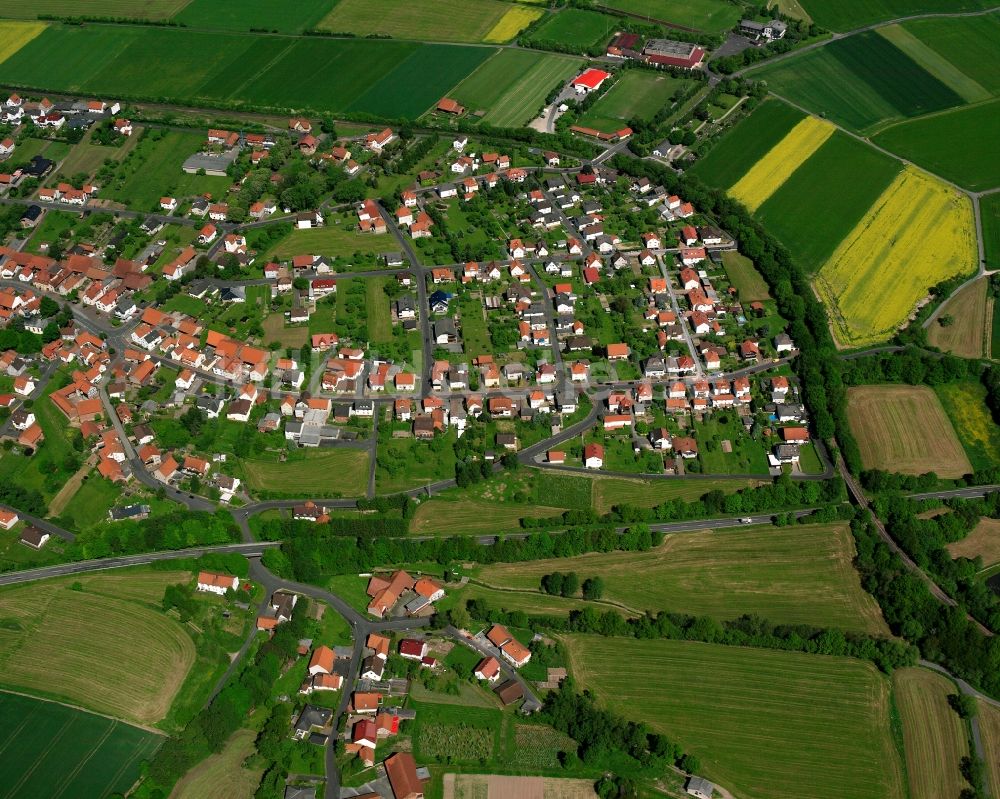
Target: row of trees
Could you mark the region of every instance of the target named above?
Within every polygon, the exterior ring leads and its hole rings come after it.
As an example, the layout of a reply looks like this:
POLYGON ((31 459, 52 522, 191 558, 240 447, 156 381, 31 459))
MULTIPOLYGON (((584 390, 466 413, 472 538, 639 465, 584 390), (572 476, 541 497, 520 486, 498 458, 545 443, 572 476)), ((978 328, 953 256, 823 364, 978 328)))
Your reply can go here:
POLYGON ((589 600, 599 600, 603 596, 604 588, 604 581, 599 575, 585 579, 581 584, 579 577, 575 572, 562 573, 558 571, 542 576, 540 583, 541 590, 550 595, 566 597, 574 597, 578 592, 582 592, 583 598, 589 600))

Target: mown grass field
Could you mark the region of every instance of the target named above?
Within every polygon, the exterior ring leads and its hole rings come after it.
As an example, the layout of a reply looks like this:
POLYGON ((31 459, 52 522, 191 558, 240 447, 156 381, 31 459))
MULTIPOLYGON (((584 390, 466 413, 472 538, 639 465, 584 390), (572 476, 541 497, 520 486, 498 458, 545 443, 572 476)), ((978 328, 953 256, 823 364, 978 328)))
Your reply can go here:
POLYGON ((1000 192, 980 197, 980 213, 985 252, 986 263, 987 269, 995 269, 1000 268, 1000 192))
POLYGON ((298 495, 325 495, 360 496, 364 494, 368 483, 369 454, 366 450, 336 447, 330 448, 304 449, 299 457, 285 461, 246 458, 242 460, 247 486, 252 490, 298 495))
POLYGON ((986 770, 991 797, 1000 795, 1000 709, 986 702, 978 701, 981 734, 986 754, 986 770))
POLYGON ((0 20, 0 64, 42 33, 47 27, 45 23, 0 20))
POLYGON ((338 224, 327 224, 323 227, 307 229, 295 229, 287 236, 276 243, 266 254, 267 258, 273 260, 287 260, 296 255, 306 254, 323 255, 329 257, 351 257, 356 254, 379 254, 393 246, 393 240, 390 234, 362 234, 348 221, 338 224))
POLYGON ((710 491, 719 490, 725 493, 731 493, 743 488, 758 485, 757 481, 747 480, 645 480, 603 477, 590 478, 593 482, 593 507, 600 514, 606 513, 617 505, 632 505, 638 507, 652 507, 672 499, 679 499, 689 501, 699 499, 710 491))
POLYGON ((707 155, 693 166, 690 171, 712 186, 725 188, 733 185, 746 173, 751 166, 762 158, 788 134, 806 116, 787 104, 770 98, 761 104, 753 113, 730 129, 707 155))
POLYGON ((548 93, 557 85, 572 76, 583 64, 579 59, 551 54, 536 53, 520 50, 502 50, 465 79, 449 95, 467 107, 471 112, 485 111, 484 121, 499 126, 517 126, 525 123, 540 110, 548 93))
POLYGON ((72 797, 76 799, 101 799, 112 794, 124 794, 140 776, 140 764, 151 756, 163 741, 162 736, 101 716, 39 699, 0 692, 0 791, 0 797, 72 797))
POLYGON ((1 13, 6 17, 25 18, 33 19, 40 15, 63 16, 115 17, 157 20, 168 19, 186 6, 190 0, 4 0, 1 13))
POLYGON ((800 122, 734 184, 729 188, 728 193, 741 202, 753 212, 804 163, 812 156, 833 133, 835 129, 831 124, 814 117, 807 117, 800 122))
POLYGON ((1000 159, 996 159, 996 143, 1000 138, 1000 99, 992 102, 959 109, 893 126, 874 137, 875 143, 916 163, 939 175, 973 191, 979 191, 1000 187, 1000 159), (941 146, 941 142, 948 142, 948 146, 941 146))
POLYGON ((945 545, 952 557, 962 557, 973 559, 978 556, 982 558, 984 570, 1000 562, 1000 520, 984 518, 965 538, 945 545))
POLYGON ((599 703, 662 732, 699 757, 704 775, 746 799, 800 799, 805 796, 844 799, 897 799, 905 795, 901 765, 889 732, 889 682, 870 664, 859 660, 667 640, 644 641, 593 636, 566 636, 571 672, 582 688, 592 690, 599 703))
POLYGON ((770 298, 767 284, 750 259, 735 251, 727 251, 722 254, 723 264, 727 275, 733 286, 737 289, 740 302, 762 301, 770 298))
POLYGON ((963 98, 876 31, 869 31, 836 41, 803 54, 753 71, 753 78, 766 80, 771 91, 858 132, 868 132, 889 121, 909 118, 962 105, 963 98))
POLYGON ((373 34, 387 35, 397 39, 424 41, 457 41, 476 42, 483 41, 512 7, 499 0, 387 0, 377 3, 370 3, 365 0, 340 0, 316 27, 340 33, 348 32, 363 36, 373 34))
POLYGON ((194 28, 206 28, 241 31, 250 29, 298 33, 318 26, 336 0, 300 0, 294 3, 275 3, 270 0, 190 0, 173 19, 178 22, 194 28))
POLYGON ((520 518, 540 518, 560 515, 564 508, 539 505, 507 505, 499 506, 494 502, 476 499, 449 500, 433 498, 422 503, 411 520, 410 532, 417 535, 439 535, 446 536, 464 533, 499 533, 520 530, 520 518))
POLYGON ((931 471, 945 478, 959 477, 973 470, 955 431, 933 389, 923 386, 882 385, 853 387, 848 390, 848 413, 850 426, 859 444, 864 468, 918 475, 931 471))
POLYGON ((254 741, 257 734, 252 730, 242 729, 233 734, 219 753, 209 756, 180 779, 170 795, 170 799, 252 799, 259 783, 262 772, 262 768, 248 769, 242 763, 255 752, 254 741))
POLYGON ((149 572, 140 574, 108 574, 44 582, 6 588, 0 594, 0 683, 4 686, 68 701, 115 717, 143 724, 153 724, 164 718, 195 660, 195 647, 191 637, 176 620, 148 606, 160 602, 166 585, 188 578, 188 573, 149 572), (72 584, 79 583, 84 590, 73 590, 72 584))
POLYGON ((987 300, 987 278, 981 278, 969 284, 945 303, 939 312, 937 321, 933 322, 928 330, 928 340, 930 344, 964 358, 983 358, 991 336, 992 318, 987 300), (938 320, 949 317, 952 321, 949 326, 942 326, 938 320))
POLYGON ((531 31, 530 38, 536 41, 571 45, 581 47, 588 47, 610 39, 611 35, 618 29, 619 24, 615 17, 588 10, 569 7, 552 14, 546 20, 531 31))
POLYGON ((740 18, 739 9, 734 5, 718 0, 603 0, 602 5, 633 14, 661 21, 698 29, 708 32, 721 32, 732 28, 740 18))
POLYGON ((906 167, 881 196, 865 217, 841 243, 816 276, 816 287, 831 316, 834 333, 841 345, 861 346, 885 340, 903 323, 932 286, 950 277, 970 273, 975 269, 977 253, 971 203, 965 195, 911 167, 906 167), (873 290, 877 291, 877 301, 873 301, 873 290))
POLYGON ((680 78, 638 70, 625 72, 611 88, 594 103, 579 120, 580 124, 608 132, 618 130, 628 121, 635 118, 648 121, 671 102, 671 98, 676 91, 690 82, 680 78))
POLYGON ((855 29, 876 22, 926 12, 945 13, 976 10, 988 6, 987 0, 802 0, 802 3, 817 24, 835 31, 841 32, 855 29))
POLYGON ((958 796, 966 784, 959 770, 959 760, 968 754, 968 736, 965 724, 948 704, 947 695, 958 692, 953 683, 941 675, 923 668, 906 668, 895 671, 892 678, 894 699, 901 718, 911 799, 936 799, 947 796, 958 796))
POLYGON ((984 386, 977 382, 950 383, 939 385, 934 389, 954 427, 973 467, 977 469, 991 468, 1000 464, 1000 429, 994 421, 986 404, 986 391, 984 386))
POLYGON ((861 220, 903 168, 899 162, 838 131, 828 138, 823 145, 759 206, 755 215, 789 250, 797 262, 809 272, 817 271, 861 220))
POLYGON ((646 553, 621 552, 601 553, 524 563, 488 565, 481 570, 477 578, 491 587, 539 590, 541 577, 555 571, 577 573, 581 580, 600 575, 605 583, 604 599, 621 604, 638 614, 662 610, 710 616, 724 621, 751 612, 775 622, 836 627, 882 634, 889 634, 876 604, 863 590, 852 566, 854 551, 852 535, 845 525, 810 525, 779 528, 757 527, 745 530, 684 533, 668 536, 661 547, 646 553))

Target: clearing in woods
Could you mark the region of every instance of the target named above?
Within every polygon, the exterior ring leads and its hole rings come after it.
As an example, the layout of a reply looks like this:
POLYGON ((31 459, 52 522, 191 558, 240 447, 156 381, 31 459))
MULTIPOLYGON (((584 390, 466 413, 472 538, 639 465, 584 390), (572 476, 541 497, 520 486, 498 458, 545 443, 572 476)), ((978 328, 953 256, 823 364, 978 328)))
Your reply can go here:
POLYGON ((928 329, 928 340, 930 344, 955 355, 966 358, 980 358, 989 355, 992 323, 992 301, 987 296, 987 278, 983 277, 971 283, 947 300, 928 329), (942 324, 942 318, 949 323, 942 324))
POLYGON ((953 558, 962 557, 973 559, 978 556, 982 558, 984 570, 1000 562, 1000 520, 988 518, 982 518, 977 526, 964 538, 946 545, 946 549, 953 558))
POLYGON ((588 635, 563 635, 570 671, 582 689, 593 691, 599 704, 666 735, 700 759, 704 775, 745 799, 801 799, 806 796, 845 799, 900 799, 906 794, 900 760, 890 734, 889 682, 872 664, 857 659, 670 640, 638 640, 588 635))
POLYGON ((968 736, 965 724, 948 704, 948 695, 957 691, 953 683, 941 675, 923 668, 905 668, 894 671, 892 680, 895 703, 901 718, 911 799, 937 799, 948 796, 958 796, 966 784, 959 770, 959 760, 968 754, 968 736))
MULTIPOLYGON (((855 550, 849 529, 843 524, 767 527, 672 534, 656 549, 645 552, 595 553, 572 557, 485 566, 477 578, 490 586, 538 591, 542 577, 553 572, 575 572, 581 581, 599 575, 604 581, 603 599, 620 604, 639 614, 663 610, 709 616, 725 621, 752 612, 772 622, 860 630, 876 634, 889 634, 877 605, 862 588, 852 565, 855 550), (645 579, 634 579, 639 572, 645 579)), ((503 593, 495 599, 503 606, 503 593)))
POLYGON ((6 588, 0 594, 0 679, 4 686, 61 699, 122 719, 148 725, 163 720, 196 658, 192 636, 173 618, 149 606, 160 602, 165 586, 190 578, 187 572, 146 572, 139 574, 118 573, 47 581, 6 588))
POLYGON ((916 475, 932 471, 944 478, 958 477, 971 472, 972 468, 951 423, 934 391, 926 386, 879 385, 854 387, 848 389, 848 410, 850 426, 860 446, 865 469, 881 469, 916 475))

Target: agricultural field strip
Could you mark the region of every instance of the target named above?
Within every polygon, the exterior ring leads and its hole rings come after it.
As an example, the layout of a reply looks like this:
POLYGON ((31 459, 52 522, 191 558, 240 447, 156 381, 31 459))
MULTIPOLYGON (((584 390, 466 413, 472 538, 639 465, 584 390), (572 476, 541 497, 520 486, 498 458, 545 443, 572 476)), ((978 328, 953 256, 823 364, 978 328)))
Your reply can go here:
POLYGON ((878 29, 878 33, 889 41, 958 94, 967 102, 972 103, 989 99, 993 96, 991 92, 961 70, 901 25, 895 24, 878 29))
POLYGON ((46 23, 13 21, 0 20, 0 64, 20 50, 45 31, 47 27, 46 23))

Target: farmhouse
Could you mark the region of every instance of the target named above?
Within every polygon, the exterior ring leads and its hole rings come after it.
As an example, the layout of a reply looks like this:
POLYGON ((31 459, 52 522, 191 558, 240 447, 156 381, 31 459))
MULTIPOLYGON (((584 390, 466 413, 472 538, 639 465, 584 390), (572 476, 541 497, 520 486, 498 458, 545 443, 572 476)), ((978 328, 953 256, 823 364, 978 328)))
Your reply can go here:
POLYGON ((474 670, 474 675, 477 679, 484 680, 492 684, 499 680, 501 673, 501 667, 499 661, 493 657, 486 657, 479 662, 474 670))
POLYGON ((20 538, 20 542, 34 549, 39 550, 43 547, 50 537, 48 533, 32 525, 28 525, 22 532, 20 538))
POLYGON ((217 573, 203 571, 198 574, 197 587, 198 591, 214 593, 221 596, 225 594, 227 590, 236 590, 239 586, 239 578, 235 576, 225 575, 217 573))

